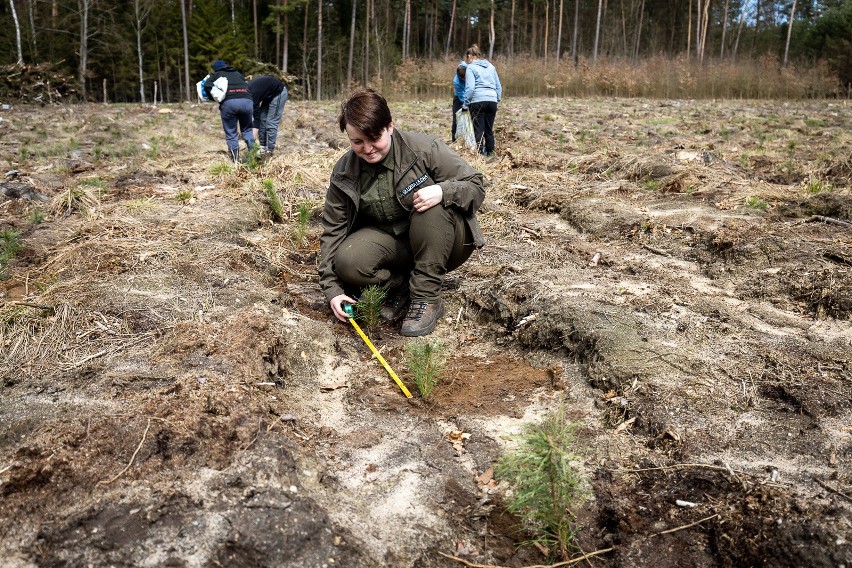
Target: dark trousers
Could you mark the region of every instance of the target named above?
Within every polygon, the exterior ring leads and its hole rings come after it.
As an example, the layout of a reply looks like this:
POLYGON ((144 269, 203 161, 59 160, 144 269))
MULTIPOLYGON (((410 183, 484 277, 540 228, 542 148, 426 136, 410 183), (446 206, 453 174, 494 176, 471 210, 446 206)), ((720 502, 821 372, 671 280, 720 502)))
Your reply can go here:
POLYGON ((252 130, 253 122, 253 103, 251 98, 240 98, 238 99, 227 99, 221 103, 219 109, 227 146, 231 152, 237 153, 239 151, 238 128, 249 149, 254 145, 254 138, 252 130))
POLYGON ((463 103, 457 96, 454 96, 452 103, 452 120, 451 135, 451 139, 454 143, 456 141, 457 123, 457 118, 456 114, 461 107, 462 109, 463 103))
POLYGON ((411 300, 433 301, 438 299, 444 275, 462 265, 470 256, 475 248, 471 234, 461 213, 452 208, 446 208, 439 204, 422 213, 412 212, 409 234, 395 236, 373 227, 362 228, 348 236, 335 254, 334 270, 343 282, 351 286, 360 288, 371 285, 387 285, 396 277, 408 278, 411 300))
POLYGON ((493 128, 498 106, 496 102, 486 102, 470 103, 469 108, 474 128, 474 132, 480 154, 489 155, 494 151, 495 144, 493 132, 493 128))

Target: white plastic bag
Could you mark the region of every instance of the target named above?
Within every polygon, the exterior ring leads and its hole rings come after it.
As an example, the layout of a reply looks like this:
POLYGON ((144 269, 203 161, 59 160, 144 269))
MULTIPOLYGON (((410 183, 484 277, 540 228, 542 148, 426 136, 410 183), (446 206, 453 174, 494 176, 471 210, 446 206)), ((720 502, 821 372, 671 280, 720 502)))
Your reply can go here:
POLYGON ((205 102, 209 102, 210 100, 205 90, 205 84, 210 75, 208 74, 200 81, 196 83, 197 94, 200 101, 205 102))
POLYGON ((228 88, 228 81, 226 77, 221 76, 215 80, 211 89, 211 94, 214 99, 215 100, 220 103, 224 100, 227 94, 228 88))
POLYGON ((460 137, 468 148, 472 150, 476 150, 478 146, 476 142, 472 120, 470 116, 470 112, 461 108, 456 114, 457 120, 457 137, 460 137))

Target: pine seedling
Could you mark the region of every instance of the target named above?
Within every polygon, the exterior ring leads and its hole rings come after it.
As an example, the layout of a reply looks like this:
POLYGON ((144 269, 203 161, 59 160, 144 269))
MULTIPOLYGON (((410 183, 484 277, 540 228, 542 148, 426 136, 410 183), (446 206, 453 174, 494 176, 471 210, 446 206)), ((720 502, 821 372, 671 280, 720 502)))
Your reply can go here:
POLYGON ((274 219, 275 221, 283 221, 283 205, 279 195, 274 186, 273 180, 269 179, 264 179, 261 183, 274 219))
POLYGON ((260 165, 260 146, 256 141, 248 150, 246 155, 245 162, 245 166, 251 171, 257 169, 260 165))
POLYGON ((8 264, 22 249, 20 234, 18 231, 11 229, 5 229, 0 232, 0 278, 5 278, 6 271, 8 264))
POLYGON ((764 210, 768 208, 768 202, 756 196, 749 196, 745 202, 746 206, 753 209, 764 210))
POLYGON ((40 210, 36 209, 31 211, 28 217, 31 224, 35 225, 39 224, 43 222, 46 216, 45 212, 40 210))
POLYGON ((376 285, 372 285, 364 288, 357 302, 354 306, 357 319, 363 322, 366 327, 371 331, 378 327, 380 320, 381 309, 387 293, 385 289, 376 285))
POLYGON ((416 385, 423 398, 427 399, 438 382, 441 373, 445 367, 446 359, 445 360, 446 350, 442 342, 437 340, 417 339, 406 343, 404 350, 406 363, 416 385))
POLYGON ((310 220, 311 210, 311 205, 308 201, 304 201, 299 204, 296 214, 296 224, 293 230, 293 241, 299 247, 303 245, 308 229, 308 224, 310 220))
POLYGON ((496 468, 497 478, 508 483, 512 493, 507 495, 507 509, 518 516, 531 537, 525 544, 544 546, 554 558, 569 559, 578 527, 572 510, 581 505, 585 497, 588 483, 580 468, 581 458, 574 450, 575 442, 573 433, 575 426, 567 421, 562 407, 546 416, 541 424, 527 425, 517 439, 518 445, 500 458, 496 468))

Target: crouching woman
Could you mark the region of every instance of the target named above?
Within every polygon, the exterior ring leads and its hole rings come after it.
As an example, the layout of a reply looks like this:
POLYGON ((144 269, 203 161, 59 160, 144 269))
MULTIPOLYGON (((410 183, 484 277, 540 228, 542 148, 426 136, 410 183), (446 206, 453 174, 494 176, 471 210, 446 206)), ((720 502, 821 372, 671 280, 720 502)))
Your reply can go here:
POLYGON ((342 105, 337 124, 348 139, 351 148, 338 161, 333 169, 322 216, 321 257, 319 267, 320 283, 334 315, 341 321, 348 320, 342 304, 357 302, 354 298, 364 286, 377 285, 387 289, 387 298, 381 314, 385 320, 394 321, 405 314, 400 333, 405 336, 421 336, 431 333, 445 310, 440 293, 444 275, 463 264, 484 241, 476 213, 484 199, 483 176, 435 136, 395 129, 386 100, 373 89, 356 91, 342 105))

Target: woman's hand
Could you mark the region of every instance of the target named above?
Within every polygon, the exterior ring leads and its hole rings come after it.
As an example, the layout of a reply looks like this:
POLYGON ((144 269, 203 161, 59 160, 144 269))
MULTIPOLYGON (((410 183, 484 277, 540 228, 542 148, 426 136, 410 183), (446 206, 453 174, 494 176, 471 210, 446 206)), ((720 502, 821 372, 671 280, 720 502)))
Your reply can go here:
POLYGON ((414 208, 417 212, 423 212, 440 203, 443 198, 443 189, 438 185, 430 185, 415 192, 413 200, 414 208))
POLYGON ((339 321, 345 322, 348 321, 349 317, 343 309, 342 303, 356 304, 355 300, 345 294, 340 295, 336 296, 330 300, 330 306, 332 311, 339 321))

